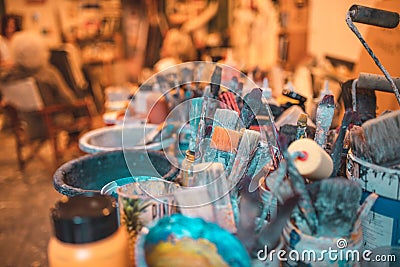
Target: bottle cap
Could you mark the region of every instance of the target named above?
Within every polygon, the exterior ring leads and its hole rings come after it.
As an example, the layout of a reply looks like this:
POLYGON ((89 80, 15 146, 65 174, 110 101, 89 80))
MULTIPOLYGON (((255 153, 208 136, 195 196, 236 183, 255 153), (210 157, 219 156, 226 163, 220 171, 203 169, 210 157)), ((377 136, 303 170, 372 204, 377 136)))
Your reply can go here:
POLYGON ((94 194, 88 194, 80 195, 68 198, 66 197, 57 202, 55 206, 51 211, 51 214, 56 238, 63 242, 77 244, 93 242, 103 239, 113 234, 118 228, 118 221, 116 209, 111 198, 103 195, 92 193, 94 194))

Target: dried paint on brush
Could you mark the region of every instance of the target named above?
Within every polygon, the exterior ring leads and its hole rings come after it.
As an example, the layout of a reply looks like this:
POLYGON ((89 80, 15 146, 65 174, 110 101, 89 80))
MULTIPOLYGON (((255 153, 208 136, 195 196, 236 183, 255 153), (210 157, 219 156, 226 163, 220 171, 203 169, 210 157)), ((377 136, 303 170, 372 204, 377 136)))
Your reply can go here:
POLYGON ((317 144, 323 148, 325 148, 327 136, 329 130, 333 119, 335 106, 334 108, 334 96, 332 95, 325 95, 319 104, 317 109, 316 118, 316 131, 314 140, 318 143, 317 144))
POLYGON ((298 119, 297 124, 296 140, 298 140, 303 138, 307 138, 306 127, 307 129, 307 114, 300 114, 298 119))
POLYGON ((331 156, 333 161, 333 171, 331 176, 337 176, 341 168, 341 164, 345 164, 346 163, 342 161, 343 150, 344 144, 344 139, 348 128, 351 122, 353 122, 353 118, 356 116, 354 111, 350 110, 346 110, 342 120, 341 128, 340 128, 338 136, 333 147, 333 152, 331 156))
POLYGON ((239 132, 225 128, 220 127, 216 126, 212 135, 211 141, 209 145, 208 149, 205 150, 205 153, 203 158, 203 162, 218 162, 222 163, 227 171, 228 172, 230 171, 242 134, 239 132))
POLYGON ((232 164, 241 135, 239 132, 234 131, 236 125, 239 118, 237 112, 231 110, 225 109, 217 109, 214 116, 213 124, 210 147, 205 152, 203 161, 208 162, 219 162, 223 163, 226 169, 230 169, 230 165, 232 164))
POLYGON ((212 74, 210 86, 212 95, 214 99, 218 99, 218 97, 220 89, 221 82, 222 68, 218 66, 216 66, 213 73, 212 74))
POLYGON ((190 135, 189 150, 194 151, 196 150, 196 146, 200 120, 202 108, 203 100, 202 98, 195 98, 191 100, 190 105, 189 119, 190 129, 190 135))
POLYGON ((361 198, 362 189, 358 182, 341 177, 335 177, 337 178, 326 179, 310 184, 310 190, 318 218, 317 235, 327 237, 348 237, 351 233, 353 229, 353 226, 357 218, 357 212, 361 198))
POLYGON ((250 130, 245 130, 239 144, 238 151, 232 166, 231 171, 228 178, 231 189, 238 184, 244 175, 247 169, 251 159, 260 139, 260 133, 256 131, 250 130))
POLYGON ((239 119, 239 116, 237 112, 229 109, 216 109, 216 110, 213 121, 213 127, 219 126, 228 129, 235 130, 236 125, 239 119))
POLYGON ((262 170, 269 162, 272 167, 272 157, 270 153, 270 148, 268 144, 262 141, 260 141, 257 147, 253 157, 246 173, 246 177, 247 175, 251 180, 248 190, 251 192, 255 191, 259 186, 259 179, 263 176, 259 175, 258 175, 262 170))
POLYGON ((262 94, 262 90, 259 88, 254 88, 251 92, 244 96, 243 102, 243 106, 240 113, 240 119, 236 128, 237 129, 239 129, 243 127, 247 129, 249 128, 256 116, 259 112, 262 106, 262 100, 261 102, 262 94))
POLYGON ((384 166, 392 166, 400 163, 400 157, 399 153, 400 149, 400 141, 398 135, 400 131, 400 109, 383 115, 377 118, 369 120, 362 125, 362 127, 353 127, 351 134, 353 152, 354 150, 356 156, 363 158, 370 162, 384 166))
POLYGON ((221 105, 225 106, 224 108, 233 110, 238 113, 240 113, 240 111, 238 105, 237 105, 234 93, 226 91, 220 94, 218 98, 222 102, 221 105))

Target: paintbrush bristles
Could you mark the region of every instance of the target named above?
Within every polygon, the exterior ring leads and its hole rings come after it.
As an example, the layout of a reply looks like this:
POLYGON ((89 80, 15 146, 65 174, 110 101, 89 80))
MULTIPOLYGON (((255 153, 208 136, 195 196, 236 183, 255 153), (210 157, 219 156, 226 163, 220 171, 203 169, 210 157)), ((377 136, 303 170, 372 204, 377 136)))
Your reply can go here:
POLYGON ((230 181, 230 185, 233 186, 237 184, 241 180, 245 173, 252 157, 253 153, 254 153, 260 139, 260 133, 256 131, 245 129, 239 145, 238 151, 235 158, 228 180, 230 181))
POLYGON ((303 127, 307 125, 307 114, 300 114, 298 118, 297 125, 302 126, 303 126, 303 127))
POLYGON ((239 132, 232 130, 216 126, 213 133, 212 137, 212 141, 210 145, 210 147, 215 149, 232 153, 235 153, 241 138, 242 134, 239 132))
POLYGON ((260 134, 258 131, 250 130, 249 130, 245 129, 242 138, 239 145, 238 152, 238 156, 245 156, 243 157, 249 156, 254 152, 257 146, 260 139, 260 134))
POLYGON ((234 130, 236 127, 237 122, 239 118, 239 116, 237 112, 229 109, 216 109, 216 113, 215 111, 213 126, 220 126, 224 128, 234 130))
POLYGON ((366 141, 367 149, 370 153, 373 162, 377 164, 388 165, 395 164, 400 161, 399 150, 400 152, 400 142, 398 134, 400 131, 400 109, 381 116, 377 118, 369 120, 362 125, 366 141))

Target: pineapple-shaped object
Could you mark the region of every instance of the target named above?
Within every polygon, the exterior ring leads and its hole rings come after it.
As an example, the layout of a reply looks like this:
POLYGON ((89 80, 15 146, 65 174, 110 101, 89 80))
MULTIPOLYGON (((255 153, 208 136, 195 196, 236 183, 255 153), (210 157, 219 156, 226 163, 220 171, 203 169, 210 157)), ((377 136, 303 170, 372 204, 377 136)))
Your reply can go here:
POLYGON ((143 222, 140 217, 140 216, 144 211, 151 203, 148 201, 143 201, 142 199, 124 198, 122 200, 122 218, 121 222, 126 228, 129 236, 128 238, 129 250, 129 254, 132 265, 134 267, 135 257, 135 245, 137 237, 141 230, 143 226, 143 222))

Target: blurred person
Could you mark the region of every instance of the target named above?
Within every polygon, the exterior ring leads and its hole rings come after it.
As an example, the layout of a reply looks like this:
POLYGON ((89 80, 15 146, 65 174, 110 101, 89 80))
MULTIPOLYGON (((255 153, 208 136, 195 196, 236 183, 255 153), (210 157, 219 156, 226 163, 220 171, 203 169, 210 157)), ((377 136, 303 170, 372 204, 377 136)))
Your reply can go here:
POLYGON ((49 50, 41 36, 32 32, 22 31, 15 34, 10 46, 11 58, 14 63, 13 67, 0 74, 0 82, 9 82, 31 77, 35 79, 39 90, 43 100, 44 105, 50 105, 67 103, 71 103, 77 99, 72 90, 68 86, 59 71, 54 66, 49 63, 49 50))
POLYGON ((12 63, 10 51, 10 43, 13 36, 15 32, 21 31, 21 27, 20 23, 19 23, 16 15, 15 15, 7 14, 9 15, 4 15, 1 21, 0 45, 0 67, 7 67, 12 65, 12 63))
MULTIPOLYGON (((68 86, 60 73, 54 66, 49 63, 49 50, 41 36, 32 32, 22 31, 15 34, 10 45, 11 58, 15 64, 11 68, 4 70, 0 75, 0 93, 1 91, 1 84, 12 82, 31 77, 35 80, 44 105, 47 106, 59 104, 71 104, 78 99, 68 86)), ((31 114, 24 114, 24 119, 32 129, 30 131, 30 136, 41 136, 45 135, 45 130, 44 123, 41 116, 37 114, 29 113, 31 114)), ((70 112, 58 114, 54 118, 56 124, 62 124, 72 122, 74 119, 73 110, 70 112)))

